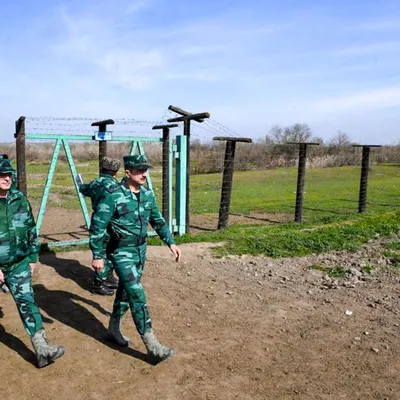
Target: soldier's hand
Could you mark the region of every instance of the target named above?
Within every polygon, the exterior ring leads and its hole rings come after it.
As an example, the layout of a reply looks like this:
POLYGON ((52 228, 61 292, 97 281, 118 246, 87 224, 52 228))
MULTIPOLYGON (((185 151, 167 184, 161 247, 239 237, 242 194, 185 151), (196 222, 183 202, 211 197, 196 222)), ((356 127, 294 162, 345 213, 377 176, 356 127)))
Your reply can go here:
POLYGON ((104 266, 104 260, 102 259, 93 259, 92 262, 92 268, 96 271, 101 272, 103 270, 104 266))
POLYGON ((31 270, 31 274, 33 274, 35 270, 36 266, 36 263, 30 263, 29 266, 31 270))
POLYGON ((181 250, 174 244, 173 243, 170 247, 171 252, 173 253, 175 257, 175 261, 178 262, 180 261, 181 255, 181 250))
POLYGON ((0 269, 0 284, 3 284, 5 280, 4 279, 4 275, 2 271, 0 269))

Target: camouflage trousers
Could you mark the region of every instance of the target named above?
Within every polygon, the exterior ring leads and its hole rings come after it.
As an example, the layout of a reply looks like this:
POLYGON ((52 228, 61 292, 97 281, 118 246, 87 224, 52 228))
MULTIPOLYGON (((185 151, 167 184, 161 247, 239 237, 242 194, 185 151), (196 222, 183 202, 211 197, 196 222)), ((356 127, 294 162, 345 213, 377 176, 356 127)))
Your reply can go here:
POLYGON ((117 275, 119 278, 119 282, 113 307, 112 318, 121 319, 130 308, 133 319, 138 332, 141 336, 152 327, 150 315, 147 306, 145 291, 141 283, 141 279, 145 262, 147 244, 139 246, 120 247, 116 249, 111 253, 109 258, 113 264, 117 275))
POLYGON ((31 337, 39 330, 43 329, 43 323, 39 308, 35 302, 32 286, 32 276, 29 264, 29 259, 26 258, 15 264, 8 266, 0 266, 5 278, 5 282, 15 302, 24 327, 29 336, 31 337))
POLYGON ((114 269, 113 265, 111 261, 107 259, 105 259, 104 262, 104 267, 102 271, 95 271, 94 274, 94 280, 99 283, 104 282, 113 271, 114 269))

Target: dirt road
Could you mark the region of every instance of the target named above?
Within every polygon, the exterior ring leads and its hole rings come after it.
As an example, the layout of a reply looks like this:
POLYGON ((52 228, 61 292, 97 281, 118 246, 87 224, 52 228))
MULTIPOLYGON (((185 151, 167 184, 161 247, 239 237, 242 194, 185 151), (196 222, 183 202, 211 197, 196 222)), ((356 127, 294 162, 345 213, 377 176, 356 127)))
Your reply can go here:
POLYGON ((129 349, 120 349, 105 340, 105 331, 114 299, 89 293, 92 273, 88 267, 90 260, 90 252, 51 253, 43 254, 34 280, 35 296, 44 316, 46 330, 51 341, 66 346, 66 354, 54 364, 41 370, 36 369, 29 339, 23 329, 10 295, 0 294, 0 399, 76 399, 95 400, 116 399, 333 399, 400 399, 400 393, 399 276, 398 271, 382 256, 383 248, 378 240, 356 254, 339 253, 295 259, 274 260, 261 257, 245 257, 220 260, 213 258, 207 244, 183 245, 183 262, 175 265, 167 248, 151 247, 143 278, 154 328, 162 342, 178 349, 176 357, 154 366, 149 364, 130 315, 123 320, 123 332, 132 339, 129 349), (309 268, 313 266, 340 266, 353 271, 344 277, 330 279, 323 270, 309 268))

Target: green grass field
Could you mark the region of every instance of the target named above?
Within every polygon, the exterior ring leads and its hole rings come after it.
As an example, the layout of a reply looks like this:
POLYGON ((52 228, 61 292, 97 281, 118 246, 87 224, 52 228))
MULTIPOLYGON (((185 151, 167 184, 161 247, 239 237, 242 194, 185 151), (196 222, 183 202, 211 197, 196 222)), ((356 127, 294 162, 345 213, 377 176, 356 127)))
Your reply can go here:
MULTIPOLYGON (((352 250, 373 236, 380 235, 387 235, 398 232, 400 219, 400 166, 395 165, 373 166, 369 174, 367 214, 357 214, 360 173, 360 167, 349 167, 314 169, 307 169, 306 176, 303 219, 305 223, 295 224, 291 222, 281 223, 277 226, 254 224, 250 218, 247 224, 233 225, 223 232, 215 232, 179 238, 179 242, 202 241, 227 241, 226 246, 220 250, 221 254, 261 253, 273 256, 291 256, 344 248, 352 250)), ((293 221, 297 175, 297 170, 293 168, 281 168, 272 170, 235 172, 230 212, 234 214, 249 215, 264 215, 270 219, 275 215, 285 216, 287 221, 293 221)), ((191 175, 190 209, 193 214, 218 214, 221 191, 222 174, 191 175)), ((57 168, 50 194, 50 207, 54 206, 79 210, 79 204, 77 200, 68 166, 60 163, 57 168)), ((33 204, 38 205, 41 199, 48 166, 44 164, 29 164, 28 169, 28 192, 33 204)), ((77 164, 77 171, 83 175, 85 183, 97 176, 97 162, 91 162, 84 164, 77 164)), ((153 170, 151 176, 156 195, 160 192, 159 201, 161 197, 161 173, 153 170)))

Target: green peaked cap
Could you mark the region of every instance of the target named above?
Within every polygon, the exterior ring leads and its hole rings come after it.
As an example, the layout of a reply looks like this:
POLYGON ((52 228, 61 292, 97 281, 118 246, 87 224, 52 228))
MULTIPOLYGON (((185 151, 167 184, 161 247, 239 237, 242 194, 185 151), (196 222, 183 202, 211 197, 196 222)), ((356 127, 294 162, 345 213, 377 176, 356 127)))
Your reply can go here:
POLYGON ((142 154, 138 155, 124 156, 123 158, 124 164, 124 168, 126 169, 130 168, 141 169, 147 169, 152 167, 152 165, 150 165, 146 156, 142 154))

